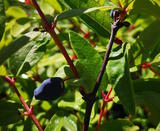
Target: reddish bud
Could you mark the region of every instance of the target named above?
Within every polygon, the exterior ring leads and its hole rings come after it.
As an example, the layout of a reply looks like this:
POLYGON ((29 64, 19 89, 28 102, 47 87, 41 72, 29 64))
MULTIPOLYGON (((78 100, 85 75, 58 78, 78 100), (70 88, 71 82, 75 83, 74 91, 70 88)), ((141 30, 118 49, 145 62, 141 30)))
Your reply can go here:
POLYGON ((90 34, 90 32, 86 32, 83 36, 83 38, 88 38, 90 34))
POLYGON ((73 54, 72 56, 72 60, 76 60, 77 58, 76 54, 73 54))
POLYGON ((25 4, 31 5, 29 4, 31 4, 31 1, 29 0, 25 0, 25 4))
POLYGON ((143 63, 141 66, 141 68, 146 69, 146 68, 150 68, 151 67, 151 63, 143 63))
POLYGON ((115 38, 114 41, 116 44, 121 45, 122 45, 123 41, 121 39, 117 38, 115 38))

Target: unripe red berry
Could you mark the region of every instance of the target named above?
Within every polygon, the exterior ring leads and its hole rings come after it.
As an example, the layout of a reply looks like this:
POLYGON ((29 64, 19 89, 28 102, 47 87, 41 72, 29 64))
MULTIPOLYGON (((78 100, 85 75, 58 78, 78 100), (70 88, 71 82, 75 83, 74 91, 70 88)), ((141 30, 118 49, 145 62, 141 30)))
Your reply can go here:
POLYGON ((31 1, 29 0, 25 0, 25 4, 31 5, 29 4, 31 4, 31 1))

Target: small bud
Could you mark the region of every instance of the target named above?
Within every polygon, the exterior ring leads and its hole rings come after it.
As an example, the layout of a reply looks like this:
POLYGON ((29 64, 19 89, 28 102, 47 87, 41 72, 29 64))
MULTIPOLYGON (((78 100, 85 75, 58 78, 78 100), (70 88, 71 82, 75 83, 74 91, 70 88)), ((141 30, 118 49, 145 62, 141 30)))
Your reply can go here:
POLYGON ((29 5, 33 4, 31 2, 31 0, 25 0, 25 4, 29 5))
POLYGON ((88 38, 90 34, 90 32, 86 32, 83 36, 83 38, 88 38))
POLYGON ((72 60, 76 60, 77 58, 76 54, 73 54, 72 56, 72 60))

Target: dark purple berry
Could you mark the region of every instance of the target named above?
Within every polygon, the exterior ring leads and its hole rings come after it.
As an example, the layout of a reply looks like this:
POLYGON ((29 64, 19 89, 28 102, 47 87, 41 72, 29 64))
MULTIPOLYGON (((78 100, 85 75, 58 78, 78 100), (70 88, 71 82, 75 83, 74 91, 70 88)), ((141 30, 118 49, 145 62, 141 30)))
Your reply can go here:
POLYGON ((61 78, 57 77, 53 77, 55 78, 49 78, 43 81, 41 85, 39 86, 41 87, 36 88, 34 91, 34 95, 36 99, 43 100, 54 100, 61 96, 63 94, 64 90, 64 82, 61 78))
POLYGON ((111 10, 110 13, 110 17, 113 18, 113 12, 115 11, 111 10))
POLYGON ((110 12, 110 16, 111 18, 118 17, 120 15, 120 11, 118 10, 111 10, 110 12))

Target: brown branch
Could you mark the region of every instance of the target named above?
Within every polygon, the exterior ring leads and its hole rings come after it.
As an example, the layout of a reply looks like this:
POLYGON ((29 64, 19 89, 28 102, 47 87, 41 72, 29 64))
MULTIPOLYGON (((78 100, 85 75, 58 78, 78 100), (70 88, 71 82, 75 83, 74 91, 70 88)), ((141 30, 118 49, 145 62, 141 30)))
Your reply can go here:
POLYGON ((88 131, 88 129, 90 118, 91 113, 93 105, 96 99, 96 94, 100 86, 101 81, 106 68, 106 66, 109 60, 109 56, 111 52, 112 47, 115 37, 115 36, 117 32, 123 25, 123 23, 119 21, 121 20, 119 19, 115 19, 114 23, 112 24, 111 25, 111 34, 109 42, 107 48, 106 52, 101 68, 97 78, 96 83, 94 87, 93 92, 90 94, 86 94, 84 97, 85 102, 86 100, 86 109, 84 121, 83 131, 88 131))

